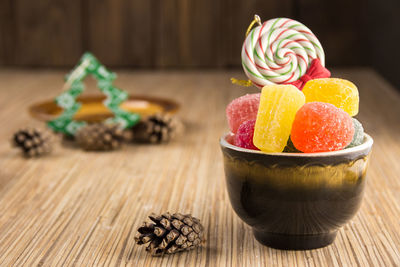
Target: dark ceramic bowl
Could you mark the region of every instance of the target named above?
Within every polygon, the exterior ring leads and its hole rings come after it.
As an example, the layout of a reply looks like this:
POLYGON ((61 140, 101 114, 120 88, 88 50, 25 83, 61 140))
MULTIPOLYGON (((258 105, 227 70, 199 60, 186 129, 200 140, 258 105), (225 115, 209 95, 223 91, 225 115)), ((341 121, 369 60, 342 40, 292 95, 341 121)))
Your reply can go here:
POLYGON ((277 249, 301 250, 319 248, 331 244, 335 239, 338 229, 353 217, 359 208, 362 200, 369 157, 373 143, 373 139, 365 133, 364 142, 359 146, 339 151, 320 153, 265 153, 258 151, 240 148, 231 144, 232 135, 227 134, 220 139, 220 143, 223 154, 227 188, 232 206, 235 211, 242 220, 252 227, 256 239, 263 244, 277 249))

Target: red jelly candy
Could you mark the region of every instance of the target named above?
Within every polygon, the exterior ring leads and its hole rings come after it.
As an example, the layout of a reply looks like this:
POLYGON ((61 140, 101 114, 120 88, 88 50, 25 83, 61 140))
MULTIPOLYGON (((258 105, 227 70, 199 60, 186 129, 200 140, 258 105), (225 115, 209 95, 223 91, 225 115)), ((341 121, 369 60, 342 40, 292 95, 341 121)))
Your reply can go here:
POLYGON ((291 135, 291 139, 295 147, 299 150, 306 153, 334 151, 340 150, 349 145, 352 140, 354 133, 354 127, 351 117, 343 110, 334 106, 332 104, 320 102, 310 102, 302 106, 297 112, 292 126, 291 135))
POLYGON ((244 148, 248 149, 259 150, 258 148, 254 146, 253 141, 254 129, 256 120, 247 120, 240 125, 236 133, 234 141, 234 145, 244 148))
POLYGON ((227 106, 226 110, 226 114, 229 126, 232 133, 236 133, 238 128, 244 121, 256 119, 260 100, 260 93, 255 94, 248 94, 235 99, 227 106))

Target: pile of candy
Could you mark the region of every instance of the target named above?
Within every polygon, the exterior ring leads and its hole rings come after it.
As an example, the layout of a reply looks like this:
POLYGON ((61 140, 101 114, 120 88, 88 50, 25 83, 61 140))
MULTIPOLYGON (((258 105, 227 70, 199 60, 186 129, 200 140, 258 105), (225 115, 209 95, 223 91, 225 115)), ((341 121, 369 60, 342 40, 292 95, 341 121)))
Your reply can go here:
POLYGON ((272 85, 267 85, 262 88, 261 94, 249 94, 235 99, 227 106, 226 113, 230 129, 234 136, 233 144, 240 147, 271 153, 280 152, 294 152, 298 151, 306 153, 335 151, 359 145, 364 141, 364 131, 361 123, 352 117, 358 113, 359 101, 358 88, 351 82, 343 79, 333 78, 321 78, 307 81, 302 90, 290 84, 272 85))

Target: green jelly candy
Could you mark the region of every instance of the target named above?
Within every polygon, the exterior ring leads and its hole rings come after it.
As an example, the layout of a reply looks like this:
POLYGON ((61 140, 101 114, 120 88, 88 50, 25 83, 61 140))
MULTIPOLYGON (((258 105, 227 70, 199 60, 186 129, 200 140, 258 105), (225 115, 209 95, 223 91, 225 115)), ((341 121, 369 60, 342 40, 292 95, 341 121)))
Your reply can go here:
POLYGON ((285 147, 283 151, 285 153, 304 153, 302 152, 297 149, 296 148, 292 142, 290 136, 285 147))
POLYGON ((357 146, 362 144, 364 139, 364 130, 362 125, 357 119, 353 118, 352 117, 354 128, 355 129, 353 138, 351 142, 346 148, 349 148, 357 146))

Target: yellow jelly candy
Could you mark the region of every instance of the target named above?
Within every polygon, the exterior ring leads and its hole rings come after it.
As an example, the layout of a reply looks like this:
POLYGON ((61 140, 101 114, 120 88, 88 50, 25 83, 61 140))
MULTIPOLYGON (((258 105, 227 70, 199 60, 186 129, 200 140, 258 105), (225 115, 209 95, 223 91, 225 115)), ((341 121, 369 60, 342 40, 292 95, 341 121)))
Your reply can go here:
POLYGON ((292 124, 294 120, 296 112, 305 104, 305 96, 299 89, 292 85, 270 85, 263 87, 260 99, 259 109, 258 110, 254 133, 253 140, 254 145, 262 151, 267 152, 282 152, 287 143, 291 130, 292 124))
POLYGON ((302 91, 306 98, 306 102, 323 102, 332 104, 337 107, 342 109, 347 112, 350 116, 354 116, 358 113, 359 105, 359 96, 357 87, 351 82, 347 80, 336 78, 322 78, 308 81, 305 85, 302 91))

